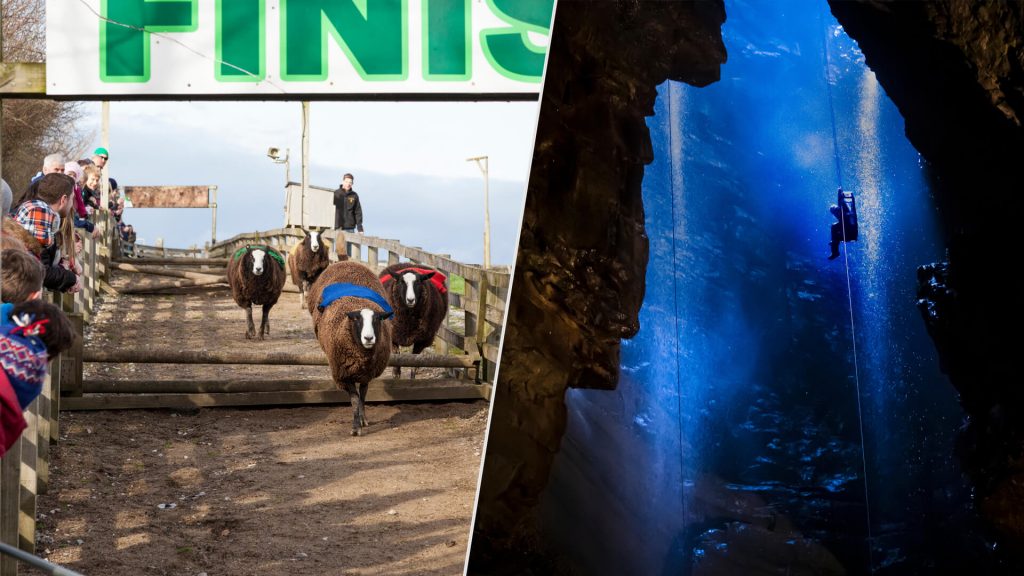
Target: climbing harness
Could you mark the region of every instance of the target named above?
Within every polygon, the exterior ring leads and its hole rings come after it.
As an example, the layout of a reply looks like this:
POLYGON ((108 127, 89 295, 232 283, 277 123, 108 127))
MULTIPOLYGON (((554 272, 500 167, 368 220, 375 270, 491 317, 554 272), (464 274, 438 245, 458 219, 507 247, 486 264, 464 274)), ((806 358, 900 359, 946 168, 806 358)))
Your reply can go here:
MULTIPOLYGON (((846 233, 846 221, 840 217, 840 224, 843 234, 843 251, 845 267, 854 365, 855 384, 857 399, 857 409, 861 449, 867 529, 869 572, 874 574, 873 543, 868 473, 864 432, 864 423, 861 398, 854 314, 852 299, 852 288, 848 256, 848 247, 846 233)), ((832 86, 831 63, 828 44, 829 38, 827 27, 823 43, 825 59, 825 77, 833 140, 833 154, 838 185, 842 190, 842 176, 835 113, 833 101, 832 86)), ((824 19, 821 25, 824 29, 824 19)))

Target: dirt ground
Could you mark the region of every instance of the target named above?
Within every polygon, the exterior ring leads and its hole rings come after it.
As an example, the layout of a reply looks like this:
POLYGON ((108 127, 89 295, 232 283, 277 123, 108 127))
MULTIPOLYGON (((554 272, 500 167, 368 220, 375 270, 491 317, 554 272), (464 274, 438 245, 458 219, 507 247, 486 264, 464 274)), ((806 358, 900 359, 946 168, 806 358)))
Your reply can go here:
MULTIPOLYGON (((462 574, 487 416, 486 402, 368 405, 369 430, 361 438, 350 437, 351 407, 343 405, 249 409, 146 410, 61 413, 61 440, 52 454, 50 492, 38 498, 37 554, 87 575, 405 574, 449 575, 462 574)), ((285 294, 271 313, 271 337, 263 343, 244 340, 244 312, 231 301, 228 290, 205 290, 188 295, 105 298, 86 337, 86 346, 177 346, 194 349, 240 346, 279 350, 315 348, 309 315, 298 307, 298 294, 285 294)), ((299 377, 328 378, 328 367, 100 365, 86 365, 85 378, 136 380, 299 377)), ((126 286, 126 277, 114 277, 114 286, 126 286)))

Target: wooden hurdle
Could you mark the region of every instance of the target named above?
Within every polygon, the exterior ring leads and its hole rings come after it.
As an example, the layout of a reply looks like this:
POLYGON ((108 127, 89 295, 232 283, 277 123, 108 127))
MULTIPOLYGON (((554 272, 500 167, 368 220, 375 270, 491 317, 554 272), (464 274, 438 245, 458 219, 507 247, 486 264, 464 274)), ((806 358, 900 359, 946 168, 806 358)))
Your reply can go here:
MULTIPOLYGON (((226 380, 209 381, 187 380, 135 381, 96 380, 83 382, 83 362, 97 362, 326 365, 326 358, 317 349, 301 354, 235 352, 159 351, 84 349, 81 337, 73 348, 54 360, 42 394, 25 412, 29 427, 0 462, 0 541, 34 553, 36 496, 48 490, 50 479, 50 447, 60 440, 59 411, 140 408, 186 408, 230 406, 349 403, 349 395, 327 379, 226 380)), ((396 354, 391 357, 390 366, 442 367, 467 372, 470 378, 441 378, 414 380, 376 379, 369 384, 368 402, 431 400, 489 400, 509 287, 508 270, 485 270, 391 240, 329 230, 323 237, 347 243, 353 257, 377 271, 390 264, 405 261, 428 265, 465 280, 464 292, 449 292, 450 312, 438 333, 437 355, 396 354)), ((80 336, 95 314, 97 298, 103 293, 115 296, 119 293, 108 284, 112 270, 160 275, 172 279, 171 283, 217 283, 232 253, 245 244, 260 243, 285 251, 303 238, 300 230, 286 229, 239 235, 203 250, 197 249, 178 250, 135 246, 141 257, 118 262, 113 219, 103 211, 97 224, 103 233, 99 239, 86 238, 82 257, 84 289, 73 295, 47 295, 48 299, 66 310, 80 336)), ((0 559, 0 576, 17 575, 17 562, 4 555, 0 559)))
MULTIPOLYGON (((377 272, 389 265, 401 262, 410 262, 427 265, 440 270, 450 278, 458 276, 464 279, 465 289, 463 294, 449 292, 449 305, 457 313, 448 315, 438 334, 442 353, 473 354, 481 357, 481 381, 491 381, 498 358, 499 343, 505 316, 507 294, 510 284, 510 273, 504 267, 485 270, 481 267, 458 262, 445 255, 434 254, 417 247, 404 246, 398 240, 379 238, 362 234, 328 230, 321 235, 335 243, 341 242, 347 245, 350 258, 361 262, 377 272), (463 317, 462 327, 453 325, 453 317, 463 317)), ((292 228, 241 234, 212 246, 207 254, 212 258, 229 258, 237 249, 249 244, 263 244, 285 251, 303 238, 302 231, 292 228)))

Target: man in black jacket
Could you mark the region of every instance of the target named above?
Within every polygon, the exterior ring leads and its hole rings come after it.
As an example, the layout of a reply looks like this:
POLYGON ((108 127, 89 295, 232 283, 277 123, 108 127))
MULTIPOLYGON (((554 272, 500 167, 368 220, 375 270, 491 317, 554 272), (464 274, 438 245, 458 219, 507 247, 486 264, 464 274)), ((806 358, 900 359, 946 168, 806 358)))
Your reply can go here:
POLYGON ((335 227, 347 232, 363 232, 361 204, 358 195, 352 188, 354 180, 353 175, 348 173, 343 176, 343 181, 340 187, 334 193, 333 203, 335 207, 335 227))
MULTIPOLYGON (((342 185, 334 193, 333 203, 335 207, 335 228, 345 232, 363 232, 361 204, 358 195, 352 188, 354 178, 352 174, 346 173, 343 177, 342 185)), ((334 243, 336 252, 340 255, 342 242, 338 241, 334 243)), ((346 241, 344 254, 349 255, 351 251, 351 245, 346 241)))

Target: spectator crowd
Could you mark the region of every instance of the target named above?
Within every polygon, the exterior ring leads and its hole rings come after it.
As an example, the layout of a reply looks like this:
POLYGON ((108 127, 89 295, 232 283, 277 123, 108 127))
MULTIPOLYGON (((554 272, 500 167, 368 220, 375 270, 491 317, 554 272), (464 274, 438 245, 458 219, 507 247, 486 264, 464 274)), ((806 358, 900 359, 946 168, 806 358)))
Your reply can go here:
MULTIPOLYGON (((0 367, 0 457, 17 439, 26 425, 22 413, 41 391, 50 360, 71 345, 76 337, 72 325, 61 309, 40 299, 44 288, 53 292, 74 293, 83 289, 83 271, 80 259, 85 233, 98 238, 103 170, 110 157, 106 148, 97 148, 90 158, 68 162, 58 153, 43 158, 42 170, 17 194, 6 182, 2 182, 2 233, 0 239, 0 367)), ((125 202, 114 179, 108 178, 110 193, 107 208, 117 223, 123 253, 132 253, 136 234, 132 226, 122 222, 125 202)))

